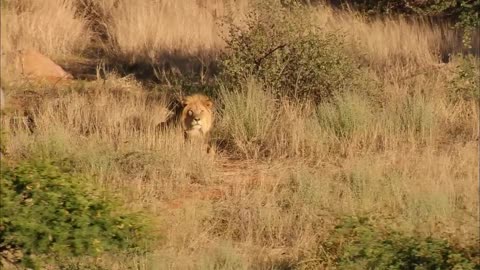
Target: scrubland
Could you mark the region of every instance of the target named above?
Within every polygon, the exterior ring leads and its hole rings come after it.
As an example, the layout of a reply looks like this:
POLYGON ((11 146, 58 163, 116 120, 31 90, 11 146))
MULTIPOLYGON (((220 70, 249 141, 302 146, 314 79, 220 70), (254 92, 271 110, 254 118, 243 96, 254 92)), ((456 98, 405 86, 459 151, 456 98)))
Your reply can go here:
POLYGON ((56 0, 2 1, 1 81, 8 103, 2 115, 2 163, 11 166, 34 160, 45 160, 76 175, 86 176, 95 188, 118 198, 120 213, 141 213, 149 224, 147 252, 111 252, 63 257, 48 265, 54 269, 373 269, 410 269, 415 264, 438 269, 479 269, 478 133, 479 119, 476 97, 479 85, 478 57, 456 54, 462 45, 450 25, 400 17, 367 18, 354 11, 334 9, 327 5, 302 8, 304 23, 316 27, 314 38, 320 37, 326 53, 313 52, 317 43, 278 55, 256 74, 247 74, 249 53, 262 55, 277 38, 291 45, 298 38, 290 33, 288 22, 300 17, 284 17, 284 25, 273 24, 271 32, 230 40, 232 24, 237 24, 236 33, 248 33, 251 3, 246 1, 56 0), (169 107, 172 97, 197 91, 209 94, 215 101, 216 119, 212 136, 216 151, 214 158, 185 142, 178 126, 161 132, 157 126, 170 115, 169 107), (18 49, 35 48, 74 73, 78 63, 89 65, 95 80, 77 80, 53 86, 24 79, 15 72, 18 49), (291 81, 297 73, 277 72, 277 62, 294 53, 307 56, 293 67, 318 68, 326 63, 325 73, 310 75, 319 80, 303 80, 306 96, 300 96, 301 87, 291 81), (285 80, 274 79, 276 74, 284 74, 285 80), (449 53, 450 58, 442 63, 442 56, 449 53), (311 64, 312 56, 320 62, 311 64), (259 49, 243 46, 258 45, 259 49))

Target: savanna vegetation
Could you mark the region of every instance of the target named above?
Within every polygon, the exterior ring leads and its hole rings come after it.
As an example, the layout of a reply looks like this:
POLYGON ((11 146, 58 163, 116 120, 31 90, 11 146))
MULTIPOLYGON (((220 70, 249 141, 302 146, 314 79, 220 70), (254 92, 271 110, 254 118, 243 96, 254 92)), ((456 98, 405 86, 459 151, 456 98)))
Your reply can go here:
POLYGON ((480 269, 478 158, 480 75, 478 19, 478 1, 402 1, 411 5, 394 5, 397 1, 350 1, 348 6, 320 1, 120 0, 2 0, 1 5, 1 85, 7 101, 1 117, 0 253, 2 269, 281 269, 480 269), (170 105, 176 97, 196 92, 207 94, 215 101, 215 123, 211 140, 216 150, 214 157, 185 142, 179 127, 158 128, 172 113, 170 105), (74 75, 76 79, 56 84, 24 78, 17 70, 20 49, 34 49, 48 56, 74 75))

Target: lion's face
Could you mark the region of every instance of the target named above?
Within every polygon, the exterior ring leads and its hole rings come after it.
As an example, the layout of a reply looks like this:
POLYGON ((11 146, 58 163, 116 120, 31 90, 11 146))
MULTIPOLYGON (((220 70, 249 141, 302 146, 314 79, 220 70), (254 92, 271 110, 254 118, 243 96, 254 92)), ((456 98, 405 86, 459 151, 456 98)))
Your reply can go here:
POLYGON ((213 103, 208 97, 201 95, 194 95, 186 97, 183 101, 183 109, 181 119, 182 126, 187 136, 200 136, 202 137, 207 134, 210 130, 212 126, 213 116, 212 111, 213 103))

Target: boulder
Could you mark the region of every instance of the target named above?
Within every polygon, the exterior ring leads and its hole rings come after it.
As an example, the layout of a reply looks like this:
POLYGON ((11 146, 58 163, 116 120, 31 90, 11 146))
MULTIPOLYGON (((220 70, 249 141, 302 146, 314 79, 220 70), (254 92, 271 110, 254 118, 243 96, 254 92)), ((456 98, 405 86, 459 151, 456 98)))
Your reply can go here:
POLYGON ((24 50, 20 51, 21 69, 22 74, 28 78, 45 79, 51 81, 57 81, 67 79, 73 79, 73 76, 58 65, 48 57, 34 50, 24 50))

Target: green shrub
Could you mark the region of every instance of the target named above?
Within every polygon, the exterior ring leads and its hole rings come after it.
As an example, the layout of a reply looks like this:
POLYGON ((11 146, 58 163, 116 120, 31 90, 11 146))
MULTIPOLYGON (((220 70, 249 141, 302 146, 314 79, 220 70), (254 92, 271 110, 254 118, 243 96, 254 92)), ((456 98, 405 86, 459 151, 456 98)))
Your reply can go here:
POLYGON ((354 87, 358 72, 353 62, 345 53, 343 49, 343 38, 337 33, 325 31, 312 24, 313 20, 310 15, 312 11, 306 7, 295 3, 287 5, 276 0, 259 1, 247 17, 242 26, 238 26, 231 22, 226 21, 230 30, 228 39, 226 39, 227 51, 222 57, 220 63, 221 70, 220 75, 223 81, 239 85, 247 78, 252 76, 270 88, 274 89, 277 96, 287 96, 295 98, 310 99, 316 102, 329 97, 335 92, 354 87))
POLYGON ((468 48, 472 48, 471 44, 473 40, 472 34, 480 27, 480 17, 479 13, 480 7, 480 0, 461 0, 459 6, 458 11, 458 19, 456 20, 455 27, 458 28, 463 29, 463 44, 468 48))
POLYGON ((14 167, 2 165, 0 197, 0 252, 3 258, 14 263, 19 263, 31 268, 38 268, 43 263, 64 257, 79 256, 96 256, 108 251, 141 251, 145 244, 142 240, 145 227, 137 215, 116 213, 113 202, 102 194, 94 190, 88 183, 88 179, 77 175, 70 174, 47 162, 28 162, 14 167), (51 259, 44 259, 47 255, 51 259))
POLYGON ((452 246, 446 241, 429 237, 425 238, 412 237, 403 235, 397 232, 387 231, 381 231, 375 228, 364 219, 349 218, 336 228, 335 232, 331 238, 330 243, 334 248, 338 254, 338 265, 340 269, 414 269, 418 270, 423 269, 480 269, 480 267, 466 257, 467 252, 456 248, 452 246))
POLYGON ((480 99, 480 63, 479 59, 471 55, 466 56, 459 56, 458 59, 455 74, 453 78, 450 82, 450 97, 452 101, 465 100, 476 100, 480 99))

